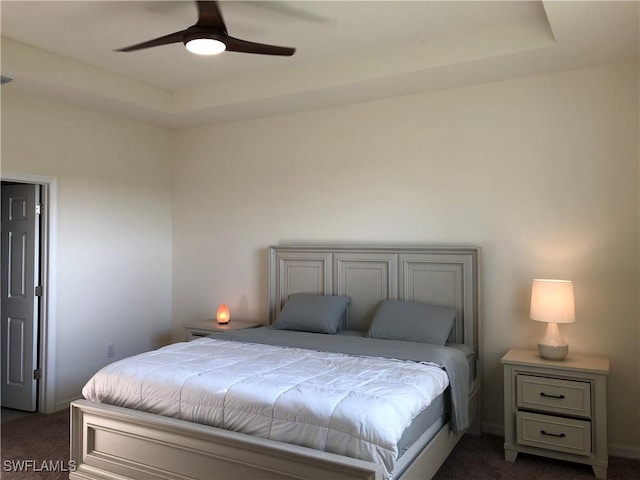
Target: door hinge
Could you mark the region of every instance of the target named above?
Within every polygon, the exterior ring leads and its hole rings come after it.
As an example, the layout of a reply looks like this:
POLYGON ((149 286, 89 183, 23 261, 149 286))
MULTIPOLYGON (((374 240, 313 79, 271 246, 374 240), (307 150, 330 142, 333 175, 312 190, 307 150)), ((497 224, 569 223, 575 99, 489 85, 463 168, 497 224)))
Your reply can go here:
POLYGON ((36 380, 40 380, 42 375, 41 369, 35 369, 33 372, 33 379, 36 380))
POLYGON ((41 214, 42 212, 42 204, 37 203, 35 207, 35 213, 37 214, 41 214))
POLYGON ((41 286, 36 286, 35 289, 35 296, 39 297, 43 295, 43 287, 41 286))

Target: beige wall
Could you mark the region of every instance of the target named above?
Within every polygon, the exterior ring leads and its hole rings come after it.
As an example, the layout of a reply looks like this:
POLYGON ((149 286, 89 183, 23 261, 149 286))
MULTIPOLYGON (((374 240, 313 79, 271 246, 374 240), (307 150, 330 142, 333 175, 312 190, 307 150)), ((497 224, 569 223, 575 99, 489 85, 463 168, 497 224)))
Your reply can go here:
POLYGON ((532 277, 568 277, 575 282, 578 323, 559 327, 573 350, 610 357, 609 434, 613 453, 640 456, 639 260, 639 226, 638 65, 619 65, 430 93, 337 108, 173 132, 23 94, 2 87, 2 170, 58 177, 58 327, 57 402, 76 396, 87 377, 105 362, 106 343, 115 342, 118 358, 167 342, 173 301, 173 339, 183 338, 182 323, 212 316, 218 302, 229 302, 234 318, 266 318, 266 245, 292 241, 451 244, 482 246, 482 298, 485 428, 498 433, 502 426, 502 386, 500 356, 510 347, 534 347, 545 326, 528 320, 528 296, 532 277))
POLYGON ((266 245, 292 241, 449 244, 479 245, 482 249, 482 339, 485 428, 498 433, 503 425, 501 356, 511 347, 535 347, 545 325, 528 320, 528 294, 534 277, 568 278, 575 281, 577 324, 560 326, 573 351, 609 356, 612 368, 609 395, 609 433, 613 451, 640 456, 639 327, 639 234, 638 65, 618 65, 430 93, 285 116, 181 130, 175 133, 173 289, 175 335, 181 335, 182 322, 211 317, 218 303, 228 302, 234 317, 266 319, 266 245))
POLYGON ((58 409, 70 399, 77 398, 83 385, 98 368, 113 360, 151 349, 169 342, 171 326, 171 159, 166 130, 18 93, 10 88, 2 87, 2 171, 56 177, 58 181, 57 250, 54 255, 57 266, 57 353, 55 402, 58 409), (106 343, 115 343, 115 358, 106 359, 106 343))

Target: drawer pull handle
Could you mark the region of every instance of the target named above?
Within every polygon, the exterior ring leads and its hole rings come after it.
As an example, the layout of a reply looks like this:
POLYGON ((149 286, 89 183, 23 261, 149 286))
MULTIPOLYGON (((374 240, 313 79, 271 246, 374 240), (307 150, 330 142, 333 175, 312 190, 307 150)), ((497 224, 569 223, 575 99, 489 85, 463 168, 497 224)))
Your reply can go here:
POLYGON ((543 435, 556 437, 561 438, 563 438, 567 436, 563 433, 557 434, 553 433, 549 433, 543 430, 542 430, 539 432, 543 435))
POLYGON ((541 391, 540 396, 548 398, 561 399, 565 399, 565 395, 562 394, 558 395, 548 394, 544 392, 542 392, 541 391))

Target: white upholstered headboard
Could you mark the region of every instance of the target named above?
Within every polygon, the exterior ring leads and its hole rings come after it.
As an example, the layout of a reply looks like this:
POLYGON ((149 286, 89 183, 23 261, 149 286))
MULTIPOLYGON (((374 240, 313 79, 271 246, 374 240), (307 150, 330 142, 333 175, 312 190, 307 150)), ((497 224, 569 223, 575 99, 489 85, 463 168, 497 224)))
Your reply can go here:
POLYGON ((311 293, 323 295, 345 295, 351 298, 346 320, 346 329, 367 331, 379 302, 385 299, 416 301, 442 306, 454 307, 457 312, 456 321, 449 340, 467 344, 478 354, 478 263, 479 249, 475 247, 420 247, 366 246, 300 246, 286 245, 269 247, 269 305, 270 323, 274 322, 289 295, 296 293, 311 293))

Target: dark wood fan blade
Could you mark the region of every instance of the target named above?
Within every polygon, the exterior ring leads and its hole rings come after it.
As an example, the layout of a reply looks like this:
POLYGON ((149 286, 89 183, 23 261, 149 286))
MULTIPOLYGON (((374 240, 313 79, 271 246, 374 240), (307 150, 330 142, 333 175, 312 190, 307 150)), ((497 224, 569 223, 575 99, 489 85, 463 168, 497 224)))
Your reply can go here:
POLYGON ((194 25, 202 27, 211 27, 220 30, 226 34, 227 32, 226 26, 220 9, 217 1, 197 1, 197 4, 199 13, 198 22, 194 25))
POLYGON ((288 56, 292 56, 296 50, 295 48, 270 45, 266 44, 256 43, 238 39, 233 37, 228 37, 225 41, 227 51, 231 51, 247 53, 271 55, 288 56))
POLYGON ((182 42, 183 41, 183 37, 187 30, 183 30, 151 40, 119 49, 115 51, 127 52, 149 48, 163 45, 182 42))

